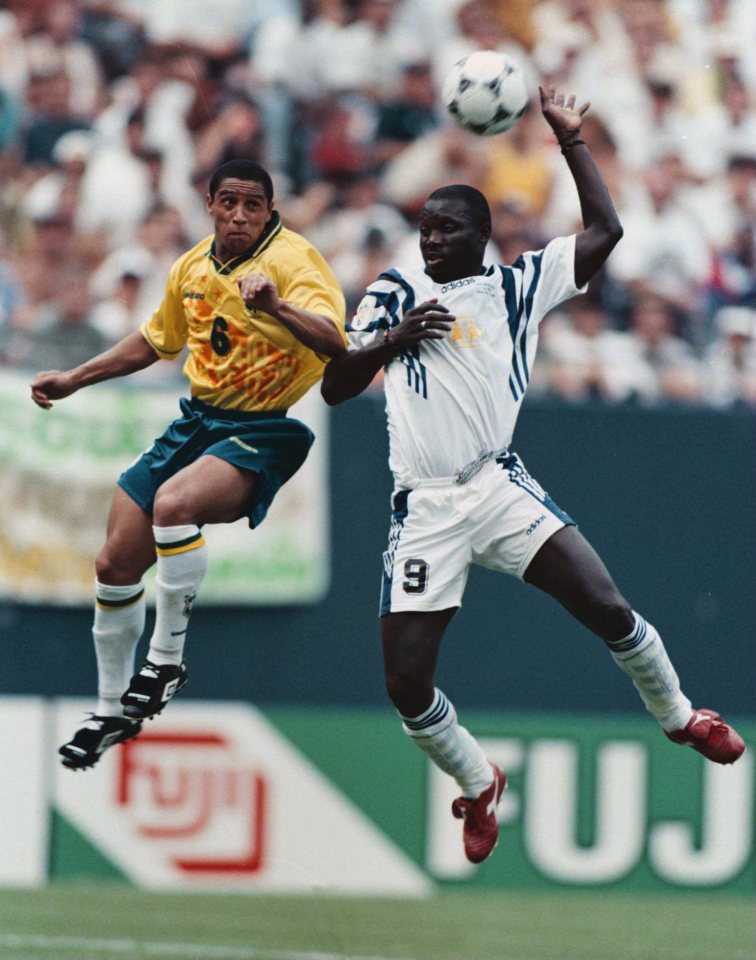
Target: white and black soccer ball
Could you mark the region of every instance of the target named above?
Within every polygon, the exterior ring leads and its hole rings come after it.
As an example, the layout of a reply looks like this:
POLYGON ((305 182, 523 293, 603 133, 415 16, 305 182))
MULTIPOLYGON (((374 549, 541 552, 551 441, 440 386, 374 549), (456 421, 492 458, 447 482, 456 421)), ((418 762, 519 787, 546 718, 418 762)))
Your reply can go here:
POLYGON ((442 98, 448 112, 461 128, 478 135, 493 135, 511 129, 524 111, 528 101, 528 95, 525 76, 521 66, 509 56, 495 51, 479 50, 458 61, 447 74, 442 87, 442 98))

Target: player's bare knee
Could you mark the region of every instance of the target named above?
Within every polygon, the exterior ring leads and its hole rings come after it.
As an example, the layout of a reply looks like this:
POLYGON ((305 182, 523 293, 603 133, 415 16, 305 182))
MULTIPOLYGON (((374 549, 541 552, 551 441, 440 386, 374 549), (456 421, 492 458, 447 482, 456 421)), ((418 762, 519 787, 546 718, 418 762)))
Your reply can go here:
POLYGON ((97 579, 100 583, 112 586, 126 586, 138 583, 145 571, 136 567, 133 562, 114 553, 106 544, 97 556, 95 562, 95 567, 97 579))
POLYGON ((420 715, 428 706, 433 697, 433 681, 419 676, 413 672, 399 669, 387 671, 385 679, 387 691, 390 699, 402 716, 411 717, 420 715))
POLYGON ((595 630, 604 640, 617 640, 627 636, 633 631, 635 624, 634 614, 629 604, 619 592, 615 591, 597 601, 594 605, 593 615, 595 619, 595 630))
POLYGON ((180 487, 170 484, 159 489, 155 496, 153 507, 153 524, 163 527, 187 524, 196 522, 192 506, 180 487))

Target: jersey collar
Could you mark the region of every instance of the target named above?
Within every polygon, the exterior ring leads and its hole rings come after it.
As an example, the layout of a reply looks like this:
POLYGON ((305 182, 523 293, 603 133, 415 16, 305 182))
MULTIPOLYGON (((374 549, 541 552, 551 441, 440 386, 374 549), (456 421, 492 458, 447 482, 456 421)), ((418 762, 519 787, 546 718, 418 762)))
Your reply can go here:
POLYGON ((243 263, 260 255, 270 244, 273 240, 282 230, 282 225, 279 211, 273 211, 272 215, 254 246, 230 261, 222 264, 215 255, 215 241, 214 238, 206 255, 210 258, 219 274, 227 276, 243 263))
MULTIPOLYGON (((490 275, 493 271, 493 266, 487 267, 483 264, 478 274, 474 274, 471 276, 477 276, 490 275)), ((423 270, 423 271, 433 283, 439 286, 442 286, 446 284, 434 281, 429 272, 429 271, 426 265, 423 270)), ((451 284, 457 281, 449 281, 451 284)), ((467 277, 458 279, 469 279, 467 277)))

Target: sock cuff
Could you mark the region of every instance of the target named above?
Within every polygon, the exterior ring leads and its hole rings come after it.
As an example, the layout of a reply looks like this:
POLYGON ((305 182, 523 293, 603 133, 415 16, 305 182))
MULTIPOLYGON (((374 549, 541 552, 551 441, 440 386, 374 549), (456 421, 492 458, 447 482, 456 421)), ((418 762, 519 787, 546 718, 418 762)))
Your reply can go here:
POLYGON ((442 691, 436 688, 434 699, 429 708, 417 717, 411 718, 402 716, 404 730, 410 737, 417 738, 429 737, 441 732, 453 723, 456 719, 456 714, 453 706, 442 691))
POLYGON ((166 527, 152 526, 158 556, 169 556, 194 550, 204 546, 205 542, 201 530, 197 525, 189 524, 166 527))
POLYGON ((144 595, 144 583, 141 579, 137 584, 122 586, 107 585, 95 580, 95 592, 97 605, 105 609, 121 608, 131 605, 139 601, 144 595))
POLYGON ((613 653, 624 659, 630 655, 634 656, 652 641, 655 633, 653 626, 647 623, 637 612, 633 611, 635 619, 635 627, 629 635, 616 641, 605 640, 606 644, 613 653))

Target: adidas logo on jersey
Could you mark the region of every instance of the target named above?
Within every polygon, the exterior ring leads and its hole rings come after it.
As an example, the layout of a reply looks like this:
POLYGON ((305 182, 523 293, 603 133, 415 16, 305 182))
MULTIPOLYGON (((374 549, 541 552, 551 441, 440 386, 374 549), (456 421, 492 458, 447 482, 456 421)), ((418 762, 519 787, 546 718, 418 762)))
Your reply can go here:
POLYGON ((442 294, 457 288, 463 287, 475 283, 477 278, 475 277, 469 277, 454 281, 442 286, 441 291, 442 294))

